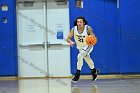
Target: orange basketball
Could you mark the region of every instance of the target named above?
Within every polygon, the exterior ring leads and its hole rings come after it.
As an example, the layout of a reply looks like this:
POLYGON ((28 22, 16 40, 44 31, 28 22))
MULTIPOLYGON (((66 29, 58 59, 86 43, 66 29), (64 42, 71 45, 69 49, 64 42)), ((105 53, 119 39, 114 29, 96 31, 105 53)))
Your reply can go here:
POLYGON ((88 36, 87 35, 86 40, 87 45, 92 46, 96 44, 97 40, 95 36, 88 36))

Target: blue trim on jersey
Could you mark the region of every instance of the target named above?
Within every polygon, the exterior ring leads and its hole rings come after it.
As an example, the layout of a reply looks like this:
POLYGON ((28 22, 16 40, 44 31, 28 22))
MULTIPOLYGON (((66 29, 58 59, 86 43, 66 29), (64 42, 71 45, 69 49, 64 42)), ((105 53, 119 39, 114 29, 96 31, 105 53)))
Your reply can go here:
POLYGON ((77 31, 80 35, 81 34, 84 32, 80 33, 79 33, 78 29, 78 25, 77 27, 77 31))
MULTIPOLYGON (((82 33, 79 33, 78 28, 78 26, 76 26, 77 30, 78 33, 81 34, 84 32, 85 28, 85 26, 86 26, 86 30, 87 28, 86 33, 88 30, 88 25, 85 25, 84 24, 84 29, 82 33)), ((75 31, 75 28, 74 29, 75 31)), ((87 33, 87 34, 88 34, 89 33, 87 33)))
POLYGON ((87 56, 89 52, 92 48, 93 47, 89 46, 84 50, 84 49, 81 50, 87 51, 86 57, 87 56))
POLYGON ((87 47, 91 48, 86 52, 88 53, 91 49, 93 47, 89 46, 87 47))
POLYGON ((81 49, 85 51, 87 50, 81 49))
POLYGON ((81 50, 87 51, 88 49, 91 50, 88 48, 91 48, 91 46, 88 46, 85 50, 83 49, 81 50))

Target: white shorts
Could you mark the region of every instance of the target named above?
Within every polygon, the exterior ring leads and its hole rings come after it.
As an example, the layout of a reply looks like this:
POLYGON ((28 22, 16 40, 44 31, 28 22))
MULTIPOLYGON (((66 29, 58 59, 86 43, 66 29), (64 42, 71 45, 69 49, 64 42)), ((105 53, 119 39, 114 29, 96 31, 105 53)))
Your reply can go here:
POLYGON ((89 55, 92 51, 93 50, 93 46, 86 46, 80 49, 79 50, 80 53, 84 56, 89 56, 89 55))

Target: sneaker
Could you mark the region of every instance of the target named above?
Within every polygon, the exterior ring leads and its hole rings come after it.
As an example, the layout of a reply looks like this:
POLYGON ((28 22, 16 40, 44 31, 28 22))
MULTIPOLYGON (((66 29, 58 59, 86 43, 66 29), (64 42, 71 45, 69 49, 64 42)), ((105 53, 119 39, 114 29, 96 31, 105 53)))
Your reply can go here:
POLYGON ((72 82, 76 82, 80 79, 78 78, 81 76, 76 74, 72 80, 74 81, 72 82))
POLYGON ((99 70, 98 70, 94 68, 95 69, 91 69, 92 76, 93 78, 92 77, 93 82, 97 79, 97 75, 99 72, 99 70))
POLYGON ((80 76, 80 70, 77 70, 77 71, 73 79, 72 78, 73 82, 77 82, 79 80, 80 76))
POLYGON ((93 74, 92 77, 93 77, 92 79, 93 83, 97 78, 97 74, 93 74))

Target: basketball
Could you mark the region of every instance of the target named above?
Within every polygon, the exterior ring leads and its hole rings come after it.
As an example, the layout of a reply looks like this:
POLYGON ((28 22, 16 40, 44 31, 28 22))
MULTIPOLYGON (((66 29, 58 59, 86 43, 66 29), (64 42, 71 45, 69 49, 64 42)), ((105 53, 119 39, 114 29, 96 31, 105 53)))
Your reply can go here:
POLYGON ((86 42, 88 46, 94 46, 96 44, 97 40, 95 36, 87 36, 86 38, 86 42))

